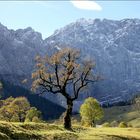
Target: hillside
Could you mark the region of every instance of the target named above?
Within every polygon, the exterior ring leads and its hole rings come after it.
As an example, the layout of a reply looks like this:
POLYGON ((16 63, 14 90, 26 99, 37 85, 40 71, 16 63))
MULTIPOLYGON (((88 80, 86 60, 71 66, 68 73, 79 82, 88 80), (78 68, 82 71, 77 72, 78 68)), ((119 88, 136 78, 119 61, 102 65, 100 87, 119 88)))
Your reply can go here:
POLYGON ((140 138, 140 129, 136 128, 93 128, 87 128, 78 126, 74 126, 74 131, 72 132, 64 130, 62 126, 57 126, 53 124, 41 123, 12 123, 0 122, 0 139, 6 140, 11 139, 21 140, 22 139, 29 139, 34 140, 32 139, 45 140, 83 140, 87 139, 98 140, 106 140, 104 139, 111 140, 139 140, 140 138))
POLYGON ((114 120, 119 122, 123 121, 129 123, 127 124, 131 124, 134 127, 140 127, 140 122, 138 121, 140 118, 140 116, 139 111, 135 110, 133 107, 133 105, 130 106, 130 105, 126 106, 117 106, 105 109, 104 110, 105 114, 104 115, 104 119, 103 117, 102 122, 110 122, 114 121, 114 120))
MULTIPOLYGON (((101 125, 106 122, 109 122, 110 126, 112 122, 116 121, 117 122, 117 126, 121 121, 122 123, 122 121, 127 123, 129 125, 133 127, 138 127, 139 129, 140 125, 140 115, 139 111, 135 108, 134 107, 133 105, 128 105, 124 106, 116 106, 105 108, 103 108, 104 112, 104 116, 101 120, 96 122, 97 125, 101 125)), ((73 114, 73 120, 75 124, 75 122, 79 124, 80 124, 81 119, 79 114, 75 114, 74 116, 73 114)), ((59 124, 60 124, 59 120, 58 123, 59 124)))
POLYGON ((136 93, 140 90, 140 83, 139 85, 140 77, 139 78, 140 72, 139 70, 140 66, 140 25, 140 19, 132 19, 114 20, 102 19, 104 20, 98 19, 80 19, 60 29, 55 31, 53 35, 49 37, 45 40, 48 46, 60 46, 60 49, 67 46, 73 48, 80 49, 81 53, 82 53, 83 59, 90 59, 96 62, 96 73, 102 76, 103 80, 99 82, 93 87, 91 89, 87 94, 88 95, 94 96, 103 103, 106 102, 115 103, 119 101, 126 100, 136 93))

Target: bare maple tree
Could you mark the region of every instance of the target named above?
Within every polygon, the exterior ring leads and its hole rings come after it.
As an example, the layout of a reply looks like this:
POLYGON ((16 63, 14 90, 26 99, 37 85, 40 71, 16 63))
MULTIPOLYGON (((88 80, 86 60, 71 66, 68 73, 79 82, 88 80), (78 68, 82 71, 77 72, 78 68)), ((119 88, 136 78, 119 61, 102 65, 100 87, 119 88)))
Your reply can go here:
POLYGON ((64 118, 64 127, 67 129, 71 129, 71 120, 73 105, 73 101, 77 99, 79 95, 80 92, 87 87, 88 84, 93 83, 98 80, 98 77, 93 75, 93 68, 96 66, 90 61, 81 61, 80 55, 79 51, 72 49, 70 49, 66 48, 68 49, 63 49, 57 52, 53 55, 49 57, 49 56, 42 58, 38 56, 37 56, 36 60, 37 62, 35 71, 32 74, 33 81, 32 88, 33 90, 40 89, 38 90, 42 93, 48 94, 47 93, 57 94, 59 93, 65 97, 67 105, 67 107, 64 118))

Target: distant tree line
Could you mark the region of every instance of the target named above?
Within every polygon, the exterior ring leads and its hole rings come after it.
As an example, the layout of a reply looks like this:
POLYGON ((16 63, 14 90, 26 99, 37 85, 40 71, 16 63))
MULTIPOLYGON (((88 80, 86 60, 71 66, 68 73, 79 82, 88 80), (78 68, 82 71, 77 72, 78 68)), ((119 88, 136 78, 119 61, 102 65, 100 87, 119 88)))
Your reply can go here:
POLYGON ((113 103, 107 102, 102 104, 102 107, 105 108, 116 106, 122 106, 131 105, 132 104, 132 100, 123 100, 125 101, 121 101, 113 103))
POLYGON ((44 98, 44 97, 34 94, 28 90, 20 86, 16 86, 12 84, 9 82, 2 80, 1 81, 1 82, 3 86, 3 88, 1 94, 1 99, 4 100, 10 97, 11 96, 15 98, 18 97, 23 96, 27 98, 30 103, 30 105, 35 107, 42 112, 42 118, 43 120, 58 119, 61 115, 64 111, 65 113, 65 108, 64 108, 61 106, 52 102, 49 100, 44 98))

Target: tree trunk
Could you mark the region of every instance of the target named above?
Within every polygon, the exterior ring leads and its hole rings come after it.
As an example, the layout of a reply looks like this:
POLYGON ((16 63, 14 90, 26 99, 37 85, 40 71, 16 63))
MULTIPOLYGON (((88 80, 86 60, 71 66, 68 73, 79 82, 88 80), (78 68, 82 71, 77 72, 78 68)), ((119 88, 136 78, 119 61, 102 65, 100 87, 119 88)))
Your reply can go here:
POLYGON ((95 127, 96 125, 94 119, 92 122, 92 127, 95 127))
POLYGON ((72 114, 73 102, 71 99, 67 99, 67 109, 65 113, 64 120, 64 128, 70 130, 72 130, 71 125, 71 118, 72 114))

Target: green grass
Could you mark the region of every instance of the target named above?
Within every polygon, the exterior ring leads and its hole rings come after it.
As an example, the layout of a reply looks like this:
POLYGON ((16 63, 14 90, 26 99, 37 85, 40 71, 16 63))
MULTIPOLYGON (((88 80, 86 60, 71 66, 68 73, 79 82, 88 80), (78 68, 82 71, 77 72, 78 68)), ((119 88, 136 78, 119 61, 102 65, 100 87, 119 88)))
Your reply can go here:
MULTIPOLYGON (((133 106, 129 105, 125 106, 116 106, 108 108, 105 108, 104 111, 104 117, 99 121, 97 121, 97 124, 102 124, 106 122, 109 122, 110 123, 114 121, 117 121, 118 123, 122 122, 122 121, 132 125, 134 127, 140 127, 140 111, 139 113, 136 109, 135 110, 133 106)), ((80 122, 80 117, 79 115, 76 115, 72 117, 79 122, 80 122)))
POLYGON ((0 140, 9 140, 13 139, 18 140, 140 140, 140 113, 131 106, 123 106, 119 107, 114 107, 103 109, 105 110, 105 114, 103 119, 99 122, 97 123, 102 124, 105 122, 109 122, 110 123, 114 121, 114 120, 118 122, 127 122, 130 126, 131 124, 132 128, 118 128, 112 127, 92 128, 84 127, 80 126, 80 119, 79 115, 74 116, 72 120, 73 128, 74 131, 68 131, 63 128, 62 124, 62 120, 56 120, 55 123, 26 123, 20 123, 0 122, 0 140))
POLYGON ((99 139, 104 140, 140 140, 140 129, 132 128, 134 129, 130 128, 91 128, 87 130, 87 132, 82 134, 81 138, 84 139, 91 139, 95 140, 93 139, 98 140, 98 139, 101 140, 99 139))
POLYGON ((134 112, 136 112, 137 111, 133 110, 132 106, 116 106, 114 107, 104 109, 105 114, 103 120, 107 121, 111 121, 110 122, 114 120, 119 121, 128 121, 134 118, 135 116, 136 118, 138 114, 134 112))
POLYGON ((133 127, 140 128, 140 118, 137 118, 132 120, 128 123, 131 124, 133 127))
POLYGON ((127 106, 117 106, 109 108, 104 109, 105 114, 104 117, 99 123, 107 122, 111 122, 110 123, 115 120, 116 121, 120 122, 124 121, 125 122, 128 124, 132 125, 134 127, 140 127, 140 112, 133 108, 134 107, 129 105, 127 106))
POLYGON ((0 140, 14 139, 19 140, 36 140, 34 139, 39 140, 90 140, 88 139, 95 140, 140 140, 140 128, 90 128, 82 127, 78 125, 74 125, 73 128, 74 131, 73 132, 65 130, 62 125, 49 124, 45 123, 16 123, 0 122, 0 140))

